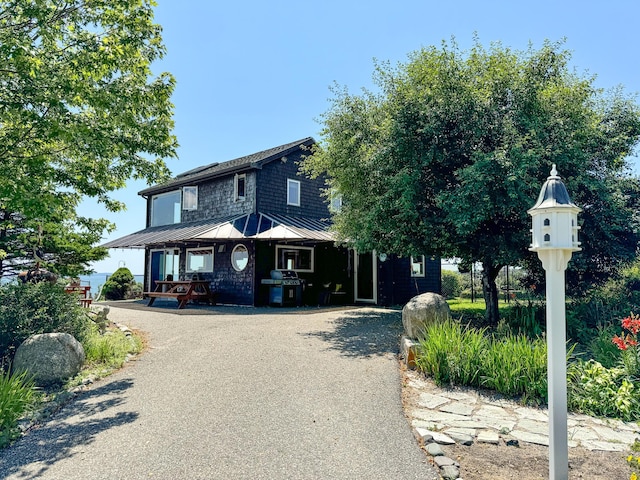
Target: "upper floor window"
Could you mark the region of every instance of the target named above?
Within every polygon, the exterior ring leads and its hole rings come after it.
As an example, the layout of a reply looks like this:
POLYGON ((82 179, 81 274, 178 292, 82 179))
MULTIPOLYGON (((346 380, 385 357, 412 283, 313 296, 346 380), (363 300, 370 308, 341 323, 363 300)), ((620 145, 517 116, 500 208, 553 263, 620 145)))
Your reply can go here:
POLYGON ((234 178, 234 201, 240 201, 245 199, 246 191, 246 174, 236 174, 234 178))
POLYGON ((185 210, 197 210, 198 204, 198 186, 186 186, 182 188, 183 194, 182 202, 183 200, 182 209, 185 210))
POLYGON ((287 205, 300 206, 300 181, 295 180, 291 179, 287 179, 287 205))
POLYGON ((343 200, 342 194, 337 192, 335 189, 331 189, 330 194, 330 203, 329 207, 330 211, 336 213, 341 211, 343 200))
POLYGON ((179 223, 181 219, 181 190, 177 190, 171 192, 155 195, 151 199, 151 226, 158 226, 179 223))
POLYGON ((411 257, 411 277, 425 277, 425 257, 423 256, 411 257))
POLYGON ((213 248, 207 248, 203 249, 186 249, 186 273, 213 272, 213 256, 214 258, 213 248))

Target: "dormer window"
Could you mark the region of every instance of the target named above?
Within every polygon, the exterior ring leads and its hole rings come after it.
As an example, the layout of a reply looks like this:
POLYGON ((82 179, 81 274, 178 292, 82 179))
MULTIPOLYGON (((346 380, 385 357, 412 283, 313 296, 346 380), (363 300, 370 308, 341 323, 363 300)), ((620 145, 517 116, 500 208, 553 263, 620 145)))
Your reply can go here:
POLYGON ((234 201, 244 201, 246 194, 246 174, 236 174, 234 178, 234 201))
POLYGON ((176 190, 171 192, 155 195, 151 199, 151 217, 150 226, 155 226, 175 224, 181 222, 181 190, 176 190))
POLYGON ((182 210, 197 210, 198 204, 198 186, 185 186, 182 190, 182 210))

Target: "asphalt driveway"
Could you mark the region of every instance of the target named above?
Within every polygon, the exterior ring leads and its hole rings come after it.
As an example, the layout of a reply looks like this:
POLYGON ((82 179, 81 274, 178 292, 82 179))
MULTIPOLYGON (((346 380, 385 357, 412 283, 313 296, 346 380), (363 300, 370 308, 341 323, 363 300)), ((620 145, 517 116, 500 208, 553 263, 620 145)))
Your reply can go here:
POLYGON ((0 478, 21 479, 320 479, 438 479, 416 442, 401 408, 400 379, 396 357, 401 326, 399 312, 374 309, 331 310, 227 308, 178 310, 160 307, 151 309, 111 308, 110 319, 147 332, 150 349, 117 373, 95 384, 46 423, 0 453, 0 478))

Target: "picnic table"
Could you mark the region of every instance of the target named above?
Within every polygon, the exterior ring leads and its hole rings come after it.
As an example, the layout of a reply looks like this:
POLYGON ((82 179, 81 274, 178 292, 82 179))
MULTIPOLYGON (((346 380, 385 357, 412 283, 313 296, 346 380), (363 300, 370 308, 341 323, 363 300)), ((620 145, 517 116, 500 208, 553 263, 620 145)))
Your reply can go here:
POLYGON ((210 281, 200 280, 164 280, 162 281, 156 281, 156 287, 154 291, 148 292, 144 292, 144 295, 149 298, 148 306, 152 306, 156 298, 176 298, 178 302, 178 309, 186 308, 185 307, 189 301, 203 301, 215 306, 215 292, 210 291, 210 281))
POLYGON ((88 309, 92 302, 91 294, 90 293, 91 287, 88 285, 69 284, 64 287, 64 289, 67 294, 76 295, 81 306, 88 309))

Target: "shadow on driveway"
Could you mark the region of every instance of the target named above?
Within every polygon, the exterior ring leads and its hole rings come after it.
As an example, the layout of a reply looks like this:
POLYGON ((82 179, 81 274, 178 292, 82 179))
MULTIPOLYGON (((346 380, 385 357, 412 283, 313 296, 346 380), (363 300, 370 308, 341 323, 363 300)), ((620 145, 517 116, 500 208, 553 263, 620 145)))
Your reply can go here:
POLYGON ((38 478, 60 459, 75 455, 71 450, 78 445, 87 445, 93 442, 95 436, 105 430, 133 422, 139 417, 137 412, 119 412, 109 416, 103 415, 109 410, 123 403, 122 394, 134 384, 130 379, 123 379, 83 392, 42 426, 35 428, 24 437, 8 448, 0 451, 0 471, 5 475, 15 475, 26 480, 38 478))
POLYGON ((319 338, 328 343, 330 349, 340 351, 342 355, 350 357, 368 357, 399 353, 399 341, 403 331, 401 311, 368 308, 346 311, 333 321, 335 328, 330 330, 304 334, 307 336, 319 338))

